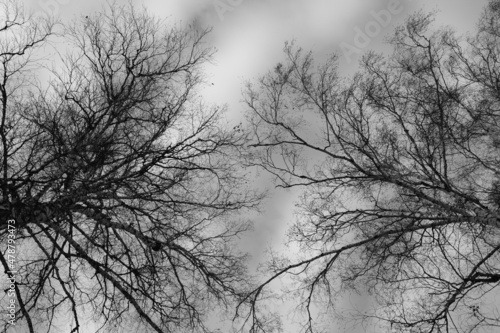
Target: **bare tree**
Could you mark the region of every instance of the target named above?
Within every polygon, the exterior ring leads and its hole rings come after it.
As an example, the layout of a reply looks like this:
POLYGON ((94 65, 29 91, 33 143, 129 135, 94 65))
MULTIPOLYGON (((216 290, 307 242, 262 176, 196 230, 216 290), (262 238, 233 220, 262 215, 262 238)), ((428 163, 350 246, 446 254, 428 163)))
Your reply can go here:
MULTIPOLYGON (((307 54, 289 44, 284 48, 288 59, 254 85, 249 85, 245 95, 254 132, 254 163, 275 175, 280 187, 305 187, 306 191, 301 201, 302 212, 290 232, 290 240, 299 244, 307 256, 291 262, 276 260, 270 265, 272 276, 248 296, 256 309, 270 282, 279 277, 298 275, 301 279, 296 287, 308 318, 307 331, 313 332, 313 302, 321 300, 334 308, 339 317, 372 320, 385 325, 378 331, 405 332, 485 332, 500 325, 499 303, 492 300, 498 296, 500 277, 500 187, 500 3, 492 0, 481 17, 476 34, 464 40, 448 29, 432 30, 432 15, 416 13, 389 39, 394 51, 389 57, 369 52, 363 59, 360 72, 349 79, 338 75, 336 55, 324 65, 316 67, 311 53, 307 54), (352 292, 364 294, 375 306, 367 309, 347 308, 335 301, 352 292)), ((257 331, 259 317, 250 312, 249 318, 257 331)))
MULTIPOLYGON (((63 26, 51 41, 59 51, 51 56, 55 69, 51 73, 34 71, 32 53, 51 54, 37 46, 47 41, 54 27, 47 22, 32 22, 17 14, 19 7, 12 1, 2 1, 6 15, 0 17, 2 43, 0 44, 2 121, 0 126, 1 146, 2 202, 3 212, 1 224, 2 255, 0 261, 15 279, 16 323, 30 332, 51 331, 63 320, 71 325, 70 332, 81 332, 90 317, 87 310, 92 310, 92 320, 102 329, 128 327, 157 332, 207 331, 205 316, 212 310, 226 307, 241 296, 248 286, 244 265, 245 256, 238 253, 233 243, 237 235, 249 228, 248 222, 239 217, 239 211, 256 206, 260 197, 244 186, 245 176, 238 164, 238 155, 247 135, 238 128, 224 128, 221 108, 203 104, 196 91, 202 83, 201 66, 211 59, 212 51, 203 43, 208 30, 195 32, 172 26, 131 5, 120 7, 112 5, 102 12, 63 26), (15 263, 7 248, 9 238, 15 242, 15 263), (15 229, 8 225, 7 218, 15 220, 15 229)), ((14 328, 8 321, 5 329, 14 328)))

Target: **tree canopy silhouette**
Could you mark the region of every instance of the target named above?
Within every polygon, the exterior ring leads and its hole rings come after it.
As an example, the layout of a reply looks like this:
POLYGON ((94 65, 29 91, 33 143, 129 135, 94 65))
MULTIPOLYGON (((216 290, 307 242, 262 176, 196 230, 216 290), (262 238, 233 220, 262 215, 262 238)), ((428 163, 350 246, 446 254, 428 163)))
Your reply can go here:
MULTIPOLYGON (((109 6, 102 12, 62 25, 48 19, 31 17, 16 1, 2 0, 0 16, 0 108, 2 219, 0 223, 1 263, 10 277, 15 277, 16 325, 30 332, 50 331, 64 320, 72 332, 80 332, 91 317, 100 328, 109 329, 126 326, 154 332, 206 331, 206 314, 219 306, 224 307, 239 299, 248 286, 243 257, 233 245, 234 237, 249 228, 248 222, 238 216, 240 210, 255 207, 261 196, 244 187, 245 176, 238 164, 238 155, 247 135, 238 128, 228 128, 222 118, 223 108, 204 104, 197 93, 203 81, 201 66, 211 59, 213 51, 203 42, 208 30, 190 30, 170 25, 133 6, 109 6), (7 251, 8 240, 13 238, 16 250, 7 251), (7 224, 7 218, 15 220, 14 230, 7 224)), ((5 331, 14 327, 2 316, 5 331)), ((3 303, 11 300, 7 294, 2 294, 3 303)))
MULTIPOLYGON (((271 277, 249 296, 256 308, 271 281, 281 276, 298 276, 299 280, 293 290, 298 292, 308 320, 307 330, 313 332, 314 302, 326 303, 339 318, 369 320, 381 326, 377 332, 480 332, 500 326, 499 303, 493 301, 499 292, 500 272, 500 24, 499 1, 491 1, 481 16, 476 33, 468 38, 459 37, 449 29, 432 28, 433 16, 422 13, 413 14, 388 40, 394 51, 389 56, 369 52, 360 63, 360 71, 352 77, 344 78, 339 74, 337 56, 316 67, 313 55, 288 44, 285 48, 287 60, 254 84, 249 84, 245 94, 254 135, 254 163, 273 174, 282 188, 302 187, 306 189, 301 201, 302 212, 290 232, 290 241, 298 243, 305 254, 299 259, 271 261, 271 277), (354 292, 365 296, 364 308, 346 305, 341 298, 354 292)), ((254 328, 258 328, 258 316, 253 316, 254 328)))

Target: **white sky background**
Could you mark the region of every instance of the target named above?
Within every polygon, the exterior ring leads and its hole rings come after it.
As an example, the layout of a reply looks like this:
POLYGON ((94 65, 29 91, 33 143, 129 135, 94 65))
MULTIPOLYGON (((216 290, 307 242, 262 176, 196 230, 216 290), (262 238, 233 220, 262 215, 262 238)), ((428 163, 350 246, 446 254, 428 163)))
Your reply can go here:
MULTIPOLYGON (((308 50, 312 49, 319 56, 325 56, 335 51, 339 51, 342 42, 354 45, 355 28, 364 29, 369 22, 374 20, 370 12, 387 9, 390 2, 395 0, 144 0, 144 4, 156 15, 163 17, 169 16, 175 21, 191 22, 195 20, 201 25, 214 26, 209 42, 217 48, 214 64, 207 67, 207 76, 210 83, 204 94, 207 101, 219 104, 227 103, 229 110, 229 119, 236 121, 241 118, 246 108, 241 102, 243 85, 246 80, 254 80, 272 68, 284 56, 282 51, 285 41, 296 39, 296 45, 308 50), (229 10, 219 15, 215 7, 217 3, 228 6, 229 10)), ((399 0, 401 12, 391 17, 388 26, 384 27, 371 40, 370 44, 363 51, 371 49, 384 50, 384 35, 389 34, 397 24, 402 23, 407 14, 422 8, 427 11, 437 10, 436 26, 449 25, 461 34, 474 29, 477 19, 488 0, 399 0)), ((263 258, 263 249, 269 246, 282 244, 287 227, 292 221, 296 194, 282 190, 275 190, 264 206, 264 213, 255 219, 255 231, 244 240, 245 246, 254 257, 256 262, 263 258)), ((67 18, 86 14, 98 9, 107 2, 99 0, 24 0, 36 10, 46 9, 67 18)), ((341 69, 346 73, 352 73, 356 66, 356 57, 350 63, 341 55, 341 69)), ((255 180, 263 184, 269 184, 269 177, 255 180)), ((297 331, 290 325, 285 325, 285 332, 297 331)), ((120 4, 126 0, 116 0, 120 4)), ((140 4, 140 0, 132 2, 140 4)))

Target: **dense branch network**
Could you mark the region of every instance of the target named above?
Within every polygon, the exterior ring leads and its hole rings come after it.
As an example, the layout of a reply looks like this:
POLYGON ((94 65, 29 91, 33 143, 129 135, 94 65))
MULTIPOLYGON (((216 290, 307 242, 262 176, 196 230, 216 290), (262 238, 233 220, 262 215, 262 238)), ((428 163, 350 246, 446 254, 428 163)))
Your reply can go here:
MULTIPOLYGON (((497 307, 489 301, 497 294, 500 279, 499 250, 500 208, 498 178, 500 172, 499 147, 500 130, 498 126, 500 91, 498 2, 492 1, 482 16, 477 34, 463 43, 449 30, 431 31, 432 16, 420 13, 413 16, 395 32, 390 42, 394 50, 391 56, 383 56, 370 52, 362 59, 360 72, 349 79, 340 77, 336 55, 324 65, 316 67, 311 53, 306 54, 291 43, 284 48, 287 60, 255 84, 249 84, 245 95, 254 136, 253 146, 258 159, 248 161, 274 174, 280 187, 302 187, 306 189, 301 202, 302 214, 290 232, 290 240, 299 244, 305 255, 300 260, 273 260, 270 278, 247 296, 257 310, 262 294, 273 280, 286 276, 299 277, 295 290, 299 293, 308 319, 305 329, 313 332, 314 301, 331 306, 341 319, 358 319, 387 324, 379 329, 396 332, 469 332, 500 325, 497 307), (336 301, 353 293, 365 295, 367 303, 375 304, 372 308, 347 308, 336 301)), ((258 332, 259 318, 254 312, 239 313, 255 323, 253 327, 258 332)))
MULTIPOLYGON (((206 314, 240 299, 248 285, 244 263, 245 256, 238 253, 232 241, 250 225, 238 215, 241 210, 253 208, 261 198, 253 190, 243 188, 245 176, 238 164, 238 156, 246 138, 246 133, 223 128, 223 108, 205 105, 196 92, 202 82, 201 67, 213 54, 203 41, 209 30, 191 31, 170 25, 131 5, 120 7, 111 5, 104 11, 73 23, 55 26, 48 21, 37 21, 21 15, 22 9, 14 1, 4 1, 5 14, 0 14, 0 84, 2 119, 0 126, 1 148, 2 219, 0 223, 0 239, 7 238, 7 217, 16 220, 17 233, 16 284, 18 326, 26 324, 26 331, 58 329, 62 318, 72 332, 80 332, 88 320, 88 309, 94 314, 93 320, 100 329, 129 326, 145 331, 166 332, 183 330, 206 331, 206 314), (50 54, 55 69, 48 74, 35 71, 37 52, 47 52, 51 43, 64 43, 66 50, 50 54), (36 74, 49 79, 37 86, 36 74), (64 316, 70 308, 70 319, 64 316)), ((0 259, 5 271, 9 270, 6 251, 0 259)))

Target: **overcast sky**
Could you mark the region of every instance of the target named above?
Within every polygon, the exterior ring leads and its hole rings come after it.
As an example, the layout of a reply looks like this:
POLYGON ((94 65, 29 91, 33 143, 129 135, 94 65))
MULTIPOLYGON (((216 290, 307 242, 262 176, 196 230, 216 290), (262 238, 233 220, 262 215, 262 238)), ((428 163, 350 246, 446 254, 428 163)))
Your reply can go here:
MULTIPOLYGON (((246 108, 241 103, 241 90, 245 81, 255 79, 271 68, 282 58, 282 51, 285 41, 295 39, 298 46, 315 51, 319 58, 334 52, 341 52, 341 69, 347 74, 354 72, 359 55, 370 49, 384 50, 384 37, 411 12, 420 9, 437 11, 436 25, 448 25, 462 33, 473 29, 486 0, 278 0, 145 0, 144 4, 155 14, 164 17, 169 16, 175 21, 191 22, 196 19, 197 24, 213 26, 210 43, 217 48, 214 64, 207 67, 207 75, 212 83, 205 92, 205 99, 221 104, 227 103, 231 119, 240 119, 246 108), (372 35, 364 39, 359 36, 359 31, 368 32, 372 35), (390 13, 390 17, 383 14, 390 13)), ((292 220, 294 193, 282 191, 275 191, 265 205, 265 212, 255 220, 256 231, 246 240, 246 246, 258 261, 261 257, 262 249, 269 245, 281 244, 287 224, 292 220)), ((87 13, 100 8, 106 2, 97 0, 25 0, 35 9, 58 13, 64 18, 87 13)))

